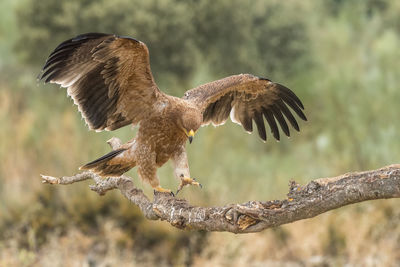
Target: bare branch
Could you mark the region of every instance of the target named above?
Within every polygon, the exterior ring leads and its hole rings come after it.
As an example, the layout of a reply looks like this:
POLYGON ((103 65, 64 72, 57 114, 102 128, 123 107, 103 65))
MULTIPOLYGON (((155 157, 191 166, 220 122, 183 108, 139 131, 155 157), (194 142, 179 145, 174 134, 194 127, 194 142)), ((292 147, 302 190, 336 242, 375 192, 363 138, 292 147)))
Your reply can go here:
POLYGON ((86 172, 69 177, 63 177, 59 178, 41 175, 44 183, 65 185, 89 179, 94 180, 95 184, 90 186, 92 190, 103 196, 108 190, 117 189, 129 200, 140 208, 146 218, 153 220, 165 220, 175 227, 183 229, 194 229, 210 231, 227 231, 235 233, 242 233, 259 232, 265 229, 316 216, 330 210, 354 203, 376 199, 400 198, 400 163, 372 171, 348 173, 337 177, 316 179, 303 186, 291 181, 287 200, 276 200, 264 202, 260 201, 252 201, 241 204, 233 204, 221 207, 200 207, 190 205, 186 200, 176 198, 166 193, 156 193, 152 203, 142 190, 136 188, 130 178, 125 176, 104 179, 90 172, 86 172))

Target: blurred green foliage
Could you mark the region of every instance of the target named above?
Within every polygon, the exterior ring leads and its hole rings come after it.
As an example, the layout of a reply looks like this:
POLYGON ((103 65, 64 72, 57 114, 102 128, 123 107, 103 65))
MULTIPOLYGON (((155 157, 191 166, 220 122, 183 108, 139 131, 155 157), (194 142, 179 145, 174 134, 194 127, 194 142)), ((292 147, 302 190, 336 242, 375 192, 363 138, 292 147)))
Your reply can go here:
MULTIPOLYGON (((110 150, 104 142, 114 135, 128 141, 134 134, 128 127, 112 132, 96 133, 88 131, 76 108, 66 97, 65 90, 51 85, 38 85, 35 79, 46 58, 59 42, 85 32, 106 32, 132 36, 146 43, 149 47, 153 73, 160 88, 168 93, 179 95, 191 87, 233 74, 251 73, 283 83, 294 90, 303 101, 309 121, 300 125, 302 132, 278 143, 270 138, 265 145, 254 135, 248 136, 241 127, 230 123, 218 128, 202 128, 192 145, 188 146, 191 172, 206 187, 201 191, 195 188, 185 188, 182 196, 195 205, 216 205, 259 199, 284 198, 289 178, 303 183, 312 178, 331 176, 353 170, 363 170, 400 162, 399 118, 398 105, 400 98, 400 2, 393 0, 266 1, 154 0, 147 1, 129 0, 104 1, 84 0, 59 1, 49 0, 2 0, 0 4, 0 171, 0 265, 8 265, 3 252, 16 246, 18 252, 17 263, 31 265, 38 257, 38 253, 55 239, 69 238, 75 230, 79 231, 82 245, 90 238, 92 244, 115 244, 115 251, 126 250, 141 254, 149 250, 156 261, 163 259, 165 264, 192 264, 200 254, 209 260, 225 256, 233 261, 246 241, 237 237, 227 247, 213 234, 176 231, 164 223, 145 220, 137 209, 115 191, 102 198, 90 191, 84 183, 63 187, 42 186, 38 174, 65 175, 76 173, 78 167, 110 150), (221 245, 227 253, 219 251, 221 245)), ((278 250, 275 259, 304 260, 305 255, 325 255, 333 260, 331 264, 341 265, 347 262, 363 265, 363 253, 380 258, 373 253, 383 246, 385 251, 398 251, 400 242, 398 219, 400 215, 399 205, 395 202, 374 202, 346 208, 301 224, 301 229, 291 225, 258 235, 266 248, 270 242, 278 250), (293 249, 293 244, 309 240, 303 249, 293 249)), ((177 188, 168 164, 158 172, 164 187, 177 188)), ((130 172, 137 185, 151 196, 151 190, 139 181, 134 170, 130 172)), ((400 259, 394 252, 384 259, 400 259)), ((106 254, 121 259, 123 254, 106 254)), ((271 255, 272 247, 264 255, 271 255)))
MULTIPOLYGON (((150 50, 152 69, 157 80, 170 86, 180 83, 189 82, 198 70, 199 65, 206 64, 210 77, 217 77, 234 73, 249 72, 261 75, 268 73, 272 75, 287 75, 292 74, 301 67, 297 62, 304 55, 307 45, 305 34, 305 22, 298 14, 299 4, 284 4, 276 2, 254 1, 252 5, 239 0, 231 1, 186 1, 166 0, 136 1, 126 0, 106 1, 88 0, 84 1, 76 0, 59 2, 55 1, 35 1, 23 1, 18 10, 20 36, 16 46, 21 58, 37 67, 43 63, 49 51, 62 41, 85 32, 106 32, 132 36, 146 43, 150 50), (288 20, 279 19, 283 10, 292 19, 288 20)), ((183 93, 175 89, 174 93, 183 93)))

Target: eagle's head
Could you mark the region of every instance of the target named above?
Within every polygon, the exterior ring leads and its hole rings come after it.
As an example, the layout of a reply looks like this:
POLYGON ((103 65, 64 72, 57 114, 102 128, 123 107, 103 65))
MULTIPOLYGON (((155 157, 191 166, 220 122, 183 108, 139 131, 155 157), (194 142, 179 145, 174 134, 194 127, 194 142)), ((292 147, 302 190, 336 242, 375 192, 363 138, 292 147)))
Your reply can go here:
POLYGON ((193 138, 196 132, 200 127, 203 119, 203 117, 201 113, 198 109, 189 107, 186 107, 182 112, 179 117, 178 120, 178 127, 185 133, 188 138, 190 143, 193 141, 193 138))

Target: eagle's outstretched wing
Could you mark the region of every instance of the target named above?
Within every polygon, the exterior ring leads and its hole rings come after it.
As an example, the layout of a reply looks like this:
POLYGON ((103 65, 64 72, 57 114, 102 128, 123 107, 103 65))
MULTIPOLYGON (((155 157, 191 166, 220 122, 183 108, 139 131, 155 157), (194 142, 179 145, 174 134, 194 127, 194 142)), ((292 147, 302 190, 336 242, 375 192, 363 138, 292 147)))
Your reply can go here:
POLYGON ((165 95, 161 92, 155 83, 150 68, 148 49, 145 44, 132 38, 100 33, 87 33, 63 42, 51 53, 44 66, 39 78, 51 83, 56 83, 68 88, 67 92, 73 99, 90 129, 99 130, 114 130, 130 123, 137 124, 144 118, 148 117, 152 111, 155 103, 163 99, 165 95))
POLYGON ((297 122, 288 106, 303 120, 307 120, 302 110, 304 108, 302 103, 296 95, 291 90, 280 84, 276 83, 264 78, 260 78, 249 74, 241 74, 228 77, 209 83, 197 87, 186 92, 183 98, 195 104, 203 113, 203 126, 211 123, 214 125, 220 125, 224 123, 230 115, 232 121, 241 124, 248 133, 253 131, 252 119, 257 126, 259 136, 265 141, 267 138, 263 116, 265 117, 271 129, 273 135, 278 141, 280 138, 277 121, 284 133, 289 137, 290 133, 285 117, 296 130, 299 131, 299 127, 297 122))

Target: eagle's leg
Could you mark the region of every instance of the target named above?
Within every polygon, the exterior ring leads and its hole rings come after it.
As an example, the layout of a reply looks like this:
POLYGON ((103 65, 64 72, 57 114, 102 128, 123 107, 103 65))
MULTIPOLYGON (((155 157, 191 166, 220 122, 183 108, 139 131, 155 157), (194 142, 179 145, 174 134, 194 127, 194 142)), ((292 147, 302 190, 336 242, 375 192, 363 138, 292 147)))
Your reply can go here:
POLYGON ((153 164, 146 162, 140 162, 142 163, 138 165, 138 173, 141 179, 142 179, 149 183, 155 191, 165 193, 169 193, 173 195, 173 192, 169 189, 162 188, 160 185, 159 179, 157 175, 157 167, 155 163, 153 164))
POLYGON ((201 187, 203 186, 194 179, 195 178, 190 178, 190 173, 189 168, 186 151, 185 152, 184 146, 179 152, 175 154, 173 158, 174 168, 174 173, 177 178, 181 181, 177 191, 176 194, 178 194, 184 186, 189 185, 195 185, 201 187))

